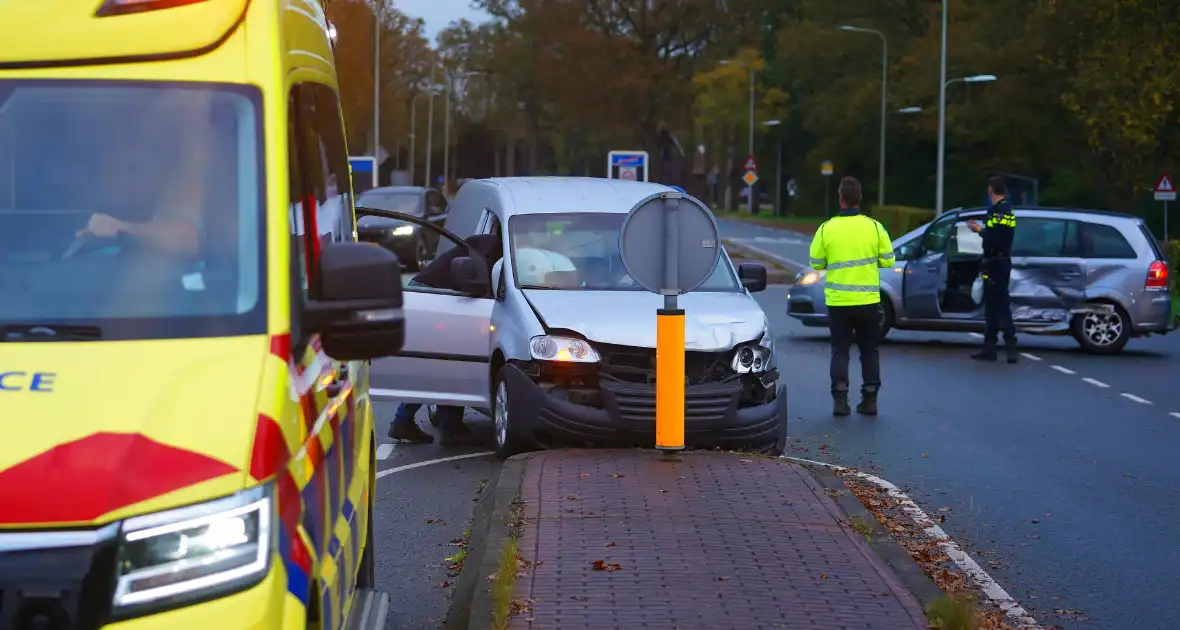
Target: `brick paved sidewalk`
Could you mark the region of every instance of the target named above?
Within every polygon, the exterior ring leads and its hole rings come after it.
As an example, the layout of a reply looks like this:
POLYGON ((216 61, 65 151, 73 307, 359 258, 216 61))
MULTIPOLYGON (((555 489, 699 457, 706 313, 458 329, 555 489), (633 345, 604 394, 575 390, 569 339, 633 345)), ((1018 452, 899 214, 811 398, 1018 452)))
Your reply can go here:
POLYGON ((528 603, 528 609, 512 618, 509 627, 523 629, 694 628, 745 630, 759 628, 910 630, 927 627, 918 601, 860 535, 836 521, 848 518, 807 470, 780 460, 712 452, 684 453, 678 462, 665 462, 653 451, 553 451, 527 456, 521 491, 525 520, 520 539, 521 556, 532 565, 517 579, 515 596, 528 603))

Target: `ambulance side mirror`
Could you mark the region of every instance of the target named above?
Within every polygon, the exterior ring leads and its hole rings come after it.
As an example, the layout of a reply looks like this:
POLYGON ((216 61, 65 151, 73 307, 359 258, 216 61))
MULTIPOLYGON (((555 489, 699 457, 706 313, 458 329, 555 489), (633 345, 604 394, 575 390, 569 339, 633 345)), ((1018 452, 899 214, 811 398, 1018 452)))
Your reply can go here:
POLYGON ((346 242, 324 244, 319 263, 321 295, 305 304, 304 322, 310 332, 320 333, 325 353, 338 361, 367 360, 393 355, 400 351, 404 342, 404 321, 401 267, 396 255, 384 248, 365 243, 346 242))

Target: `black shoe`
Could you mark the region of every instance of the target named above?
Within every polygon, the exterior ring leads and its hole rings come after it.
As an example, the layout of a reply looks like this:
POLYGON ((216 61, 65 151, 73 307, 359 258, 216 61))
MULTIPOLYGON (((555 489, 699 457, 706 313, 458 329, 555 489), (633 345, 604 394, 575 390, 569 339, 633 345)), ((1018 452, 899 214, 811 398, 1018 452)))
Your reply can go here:
POLYGON ((1019 359, 1019 353, 1015 347, 1008 347, 1007 351, 1007 355, 1006 359, 1008 364, 1014 364, 1018 363, 1019 359))
POLYGON ((387 436, 394 440, 420 444, 433 443, 435 438, 431 435, 425 432, 413 422, 403 424, 391 423, 387 436))
POLYGON ((441 436, 440 445, 445 446, 453 446, 469 444, 474 441, 474 435, 471 431, 465 424, 460 423, 446 430, 440 430, 441 436))
POLYGON ((998 357, 994 350, 983 350, 974 354, 970 355, 970 359, 985 361, 996 361, 998 357))

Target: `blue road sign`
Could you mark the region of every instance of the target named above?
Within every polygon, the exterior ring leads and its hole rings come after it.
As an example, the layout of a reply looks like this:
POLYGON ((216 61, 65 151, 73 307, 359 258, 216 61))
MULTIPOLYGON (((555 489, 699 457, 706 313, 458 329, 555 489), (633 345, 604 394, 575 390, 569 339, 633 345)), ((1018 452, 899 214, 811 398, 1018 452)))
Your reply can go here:
POLYGON ((612 166, 618 167, 627 166, 631 166, 640 167, 644 165, 644 155, 612 155, 612 166))
POLYGON ((354 194, 358 194, 377 186, 376 158, 369 156, 350 156, 349 162, 353 183, 354 194))

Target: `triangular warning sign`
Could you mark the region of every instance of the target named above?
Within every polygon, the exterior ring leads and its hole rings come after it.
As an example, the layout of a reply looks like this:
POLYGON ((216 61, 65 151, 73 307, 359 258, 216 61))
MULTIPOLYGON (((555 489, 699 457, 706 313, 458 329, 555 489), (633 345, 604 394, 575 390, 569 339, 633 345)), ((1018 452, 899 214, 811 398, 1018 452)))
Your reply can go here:
POLYGON ((748 157, 743 170, 750 171, 754 171, 758 170, 757 162, 753 156, 748 157))
POLYGON ((1165 174, 1160 178, 1155 187, 1155 192, 1173 192, 1174 188, 1169 176, 1165 174))

